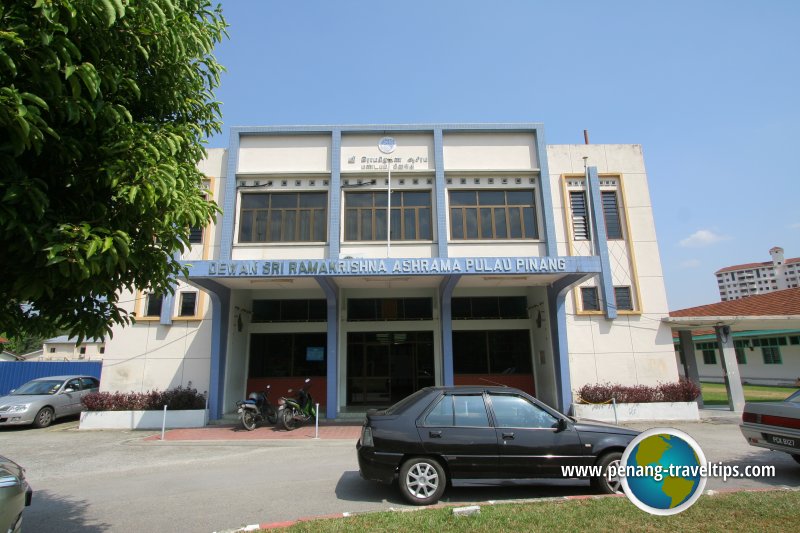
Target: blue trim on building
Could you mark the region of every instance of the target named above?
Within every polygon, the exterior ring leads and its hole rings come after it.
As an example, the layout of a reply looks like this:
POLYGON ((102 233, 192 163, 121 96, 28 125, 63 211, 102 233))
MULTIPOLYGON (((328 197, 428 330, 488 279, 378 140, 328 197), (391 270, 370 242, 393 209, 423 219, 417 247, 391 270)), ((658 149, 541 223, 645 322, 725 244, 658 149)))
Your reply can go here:
POLYGON ((174 301, 175 295, 172 293, 165 293, 162 298, 162 303, 159 321, 160 325, 172 325, 172 313, 174 306, 174 301))
POLYGON ((557 255, 557 244, 555 230, 555 212, 553 206, 546 146, 544 139, 543 127, 539 127, 535 132, 538 163, 540 171, 539 174, 539 200, 541 204, 542 219, 547 255, 552 256, 557 255))
POLYGON ((340 254, 341 236, 340 223, 341 225, 341 201, 342 197, 341 190, 341 131, 337 129, 332 130, 331 153, 331 172, 329 186, 328 240, 329 246, 329 251, 328 256, 333 259, 338 259, 340 254))
POLYGON ((607 236, 598 174, 596 167, 591 166, 587 168, 588 188, 590 192, 589 201, 592 212, 592 227, 594 234, 595 251, 599 256, 601 265, 600 282, 604 305, 605 315, 607 319, 615 319, 617 315, 612 273, 610 262, 607 236))
POLYGON ((439 257, 448 257, 448 231, 446 205, 446 187, 443 156, 443 132, 441 128, 434 129, 434 151, 435 173, 435 187, 437 222, 437 237, 438 253, 439 257))
POLYGON ((338 329, 339 325, 338 288, 331 278, 325 277, 316 277, 315 279, 323 290, 326 296, 327 304, 327 368, 326 383, 327 387, 326 404, 326 418, 335 419, 338 415, 338 329))
POLYGON ((454 370, 452 340, 452 310, 451 305, 453 292, 461 276, 459 275, 446 276, 439 286, 440 312, 440 317, 442 340, 442 355, 443 359, 442 374, 442 384, 446 386, 452 386, 454 383, 454 370))
POLYGON ((194 261, 185 263, 192 278, 257 278, 338 276, 347 277, 400 275, 413 277, 422 276, 459 274, 498 275, 521 275, 587 273, 601 273, 600 259, 594 256, 566 256, 544 257, 525 256, 521 257, 462 257, 440 258, 373 258, 329 260, 323 259, 264 260, 194 261))

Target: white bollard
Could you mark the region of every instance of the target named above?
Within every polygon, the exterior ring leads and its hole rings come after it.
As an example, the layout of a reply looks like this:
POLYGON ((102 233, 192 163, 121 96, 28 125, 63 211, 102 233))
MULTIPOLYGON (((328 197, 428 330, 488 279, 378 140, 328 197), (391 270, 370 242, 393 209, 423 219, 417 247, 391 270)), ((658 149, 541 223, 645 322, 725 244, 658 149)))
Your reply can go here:
POLYGON ((319 403, 316 403, 316 407, 315 426, 315 439, 319 439, 319 403))
POLYGON ((164 405, 163 417, 162 422, 162 426, 161 439, 163 442, 165 435, 165 429, 167 410, 167 405, 164 405))
POLYGON ((612 397, 612 405, 614 413, 615 420, 615 424, 618 424, 617 408, 616 401, 615 397, 612 397))

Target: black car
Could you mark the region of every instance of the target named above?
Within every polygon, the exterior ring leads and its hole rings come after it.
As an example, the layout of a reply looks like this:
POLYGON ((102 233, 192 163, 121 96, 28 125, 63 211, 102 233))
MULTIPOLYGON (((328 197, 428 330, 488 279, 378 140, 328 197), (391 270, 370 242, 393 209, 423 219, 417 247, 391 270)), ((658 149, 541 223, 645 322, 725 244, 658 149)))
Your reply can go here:
MULTIPOLYGON (((389 483, 397 479, 403 496, 412 504, 427 505, 438 501, 452 480, 478 480, 487 483, 497 480, 543 478, 563 478, 562 465, 600 465, 606 473, 608 465, 618 465, 624 450, 638 432, 610 424, 576 422, 516 388, 459 386, 455 387, 429 387, 412 394, 388 409, 369 411, 357 446, 360 474, 365 479, 389 483)), ((600 492, 613 493, 621 491, 619 478, 603 475, 592 479, 592 485, 600 492)))

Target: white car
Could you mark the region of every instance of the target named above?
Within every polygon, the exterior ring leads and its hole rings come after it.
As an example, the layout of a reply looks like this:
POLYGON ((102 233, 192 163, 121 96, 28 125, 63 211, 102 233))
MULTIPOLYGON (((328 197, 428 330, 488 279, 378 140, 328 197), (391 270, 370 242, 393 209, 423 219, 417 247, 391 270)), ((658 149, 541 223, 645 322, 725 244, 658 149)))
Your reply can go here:
POLYGON ((800 464, 800 389, 781 402, 770 402, 746 403, 743 414, 741 428, 742 433, 750 445, 766 448, 788 453, 800 464))
POLYGON ((28 382, 0 398, 0 427, 15 425, 32 425, 38 428, 48 427, 56 418, 79 414, 83 408, 81 400, 85 395, 99 390, 99 382, 97 378, 91 376, 72 375, 39 378, 28 382))

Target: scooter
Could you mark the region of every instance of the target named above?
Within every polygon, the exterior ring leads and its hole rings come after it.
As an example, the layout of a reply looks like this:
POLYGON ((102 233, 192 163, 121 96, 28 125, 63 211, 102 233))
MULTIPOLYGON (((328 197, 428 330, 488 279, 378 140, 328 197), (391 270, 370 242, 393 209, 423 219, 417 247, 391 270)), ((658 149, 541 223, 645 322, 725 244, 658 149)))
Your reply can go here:
MULTIPOLYGON (((305 422, 316 419, 317 414, 313 399, 308 392, 311 380, 307 377, 302 388, 298 390, 295 398, 285 397, 281 397, 278 401, 278 419, 288 432, 297 427, 298 423, 305 422)), ((288 392, 292 393, 294 389, 289 389, 288 392)))
POLYGON ((259 422, 263 422, 265 420, 274 425, 278 420, 276 411, 269 401, 269 393, 271 386, 267 384, 265 392, 252 392, 249 396, 247 400, 237 402, 238 413, 243 427, 249 431, 254 430, 259 422))

